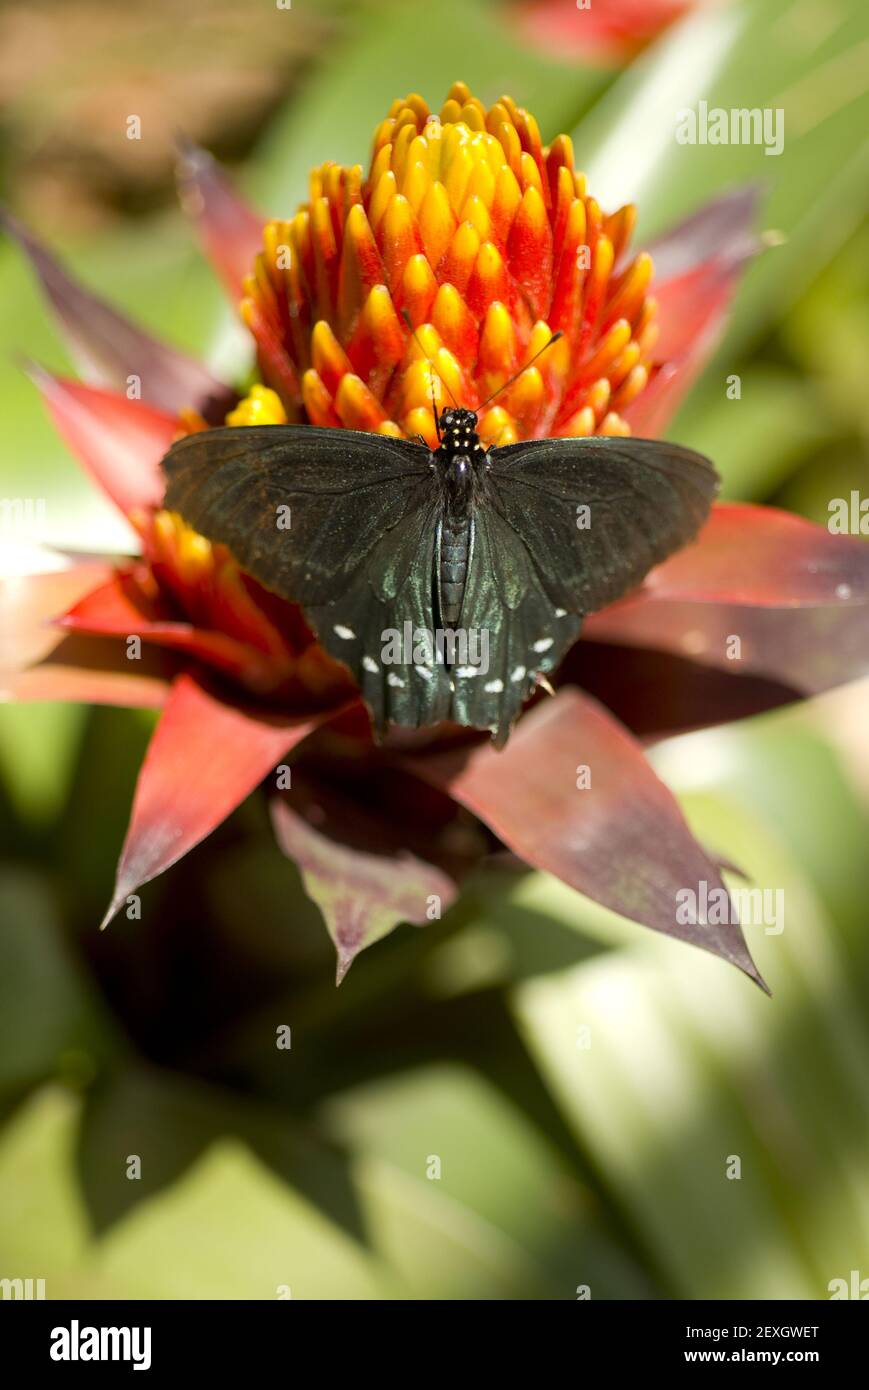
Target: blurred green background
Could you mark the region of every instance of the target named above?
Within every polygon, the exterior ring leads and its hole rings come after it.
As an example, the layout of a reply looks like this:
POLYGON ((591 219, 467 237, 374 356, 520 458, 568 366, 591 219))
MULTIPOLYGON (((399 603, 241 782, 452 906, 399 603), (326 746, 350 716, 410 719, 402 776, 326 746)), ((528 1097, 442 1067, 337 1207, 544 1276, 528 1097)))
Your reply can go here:
MULTIPOLYGON (((207 843, 143 892, 143 918, 97 934, 152 717, 129 711, 5 707, 0 715, 0 1277, 45 1277, 48 1297, 196 1298, 453 1299, 618 1298, 825 1298, 831 1279, 869 1276, 869 745, 864 684, 805 706, 659 746, 651 756, 704 842, 786 896, 786 930, 777 937, 749 927, 749 945, 775 996, 769 1000, 723 963, 611 916, 544 876, 479 877, 443 922, 397 932, 363 956, 337 993, 331 944, 293 869, 272 845, 262 804, 254 797, 207 843), (123 1176, 127 1154, 144 1156, 141 1182, 123 1176), (275 1028, 292 1027, 292 1050, 275 1050, 275 1028)), ((435 109, 458 78, 489 103, 505 89, 537 115, 545 140, 566 129, 601 202, 638 199, 641 241, 739 180, 765 180, 762 225, 786 238, 749 269, 725 340, 670 432, 716 459, 729 496, 781 504, 825 523, 831 497, 869 494, 868 14, 863 0, 787 0, 695 6, 640 52, 554 53, 536 37, 540 6, 443 0, 437 5, 254 1, 116 6, 106 0, 30 1, 0 11, 0 148, 6 200, 93 286, 161 335, 201 353, 222 372, 244 369, 246 347, 173 199, 172 134, 180 128, 225 159, 261 209, 286 215, 304 196, 312 163, 366 159, 371 132, 394 96, 418 89, 435 109), (675 144, 674 111, 698 102, 785 109, 785 152, 774 160, 756 146, 696 149, 675 144), (123 138, 129 113, 143 119, 142 142, 123 138), (725 397, 726 375, 742 376, 739 406, 725 397)), ((127 536, 59 442, 14 357, 25 352, 55 369, 70 366, 20 254, 0 244, 2 492, 49 496, 48 539, 90 549, 123 546, 127 536)), ((564 23, 582 24, 572 0, 564 0, 564 23)))

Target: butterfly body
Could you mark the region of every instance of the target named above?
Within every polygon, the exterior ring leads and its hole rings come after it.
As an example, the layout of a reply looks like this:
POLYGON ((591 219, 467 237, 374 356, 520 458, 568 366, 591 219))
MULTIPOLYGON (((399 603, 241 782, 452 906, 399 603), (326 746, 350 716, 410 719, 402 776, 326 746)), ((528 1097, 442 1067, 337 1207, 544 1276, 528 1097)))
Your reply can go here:
POLYGON ((440 437, 439 447, 432 455, 432 466, 439 471, 444 491, 444 513, 441 523, 436 550, 436 565, 438 580, 439 615, 445 623, 456 624, 460 619, 472 548, 475 501, 482 497, 486 452, 477 432, 477 415, 469 410, 445 410, 438 422, 440 437))
POLYGON ((706 517, 717 487, 717 474, 702 456, 666 442, 612 437, 538 440, 486 449, 478 437, 476 413, 456 407, 437 416, 439 448, 390 436, 310 426, 257 426, 206 430, 176 442, 162 463, 168 479, 166 504, 209 539, 225 543, 245 570, 271 591, 302 606, 323 647, 352 670, 380 733, 391 723, 416 727, 446 720, 489 730, 500 745, 541 676, 553 671, 579 633, 582 618, 637 586, 650 568, 692 538, 706 517), (292 518, 289 530, 280 530, 275 518, 283 512, 292 518))

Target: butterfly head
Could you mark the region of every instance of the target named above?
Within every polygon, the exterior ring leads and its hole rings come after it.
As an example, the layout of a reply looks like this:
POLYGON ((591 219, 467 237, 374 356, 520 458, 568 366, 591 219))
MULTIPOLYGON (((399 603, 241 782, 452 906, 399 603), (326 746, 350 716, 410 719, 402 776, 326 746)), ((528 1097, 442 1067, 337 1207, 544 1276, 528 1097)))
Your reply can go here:
POLYGON ((451 458, 457 455, 478 455, 484 451, 477 432, 477 414, 473 411, 458 407, 444 410, 439 419, 441 448, 451 458))

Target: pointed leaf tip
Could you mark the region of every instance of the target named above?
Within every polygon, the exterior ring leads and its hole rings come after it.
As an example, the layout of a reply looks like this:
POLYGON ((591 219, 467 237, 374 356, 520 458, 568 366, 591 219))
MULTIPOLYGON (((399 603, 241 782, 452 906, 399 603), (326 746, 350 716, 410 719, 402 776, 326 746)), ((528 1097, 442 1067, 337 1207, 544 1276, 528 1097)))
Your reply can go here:
POLYGON ((38 364, 28 360, 23 365, 45 402, 60 435, 123 514, 127 516, 139 509, 149 509, 160 505, 166 487, 158 464, 177 434, 177 423, 174 416, 163 412, 143 401, 53 375, 38 364))
POLYGON ((725 923, 703 925, 697 916, 704 889, 726 892, 718 867, 693 836, 673 795, 656 775, 638 743, 603 707, 576 688, 566 687, 524 716, 503 752, 480 743, 413 760, 417 774, 429 778, 480 819, 525 863, 550 873, 602 905, 651 929, 696 945, 730 961, 766 990, 750 954, 734 912, 725 923), (690 906, 693 894, 693 920, 684 920, 683 904, 690 906))
POLYGON ((196 224, 205 253, 225 285, 234 306, 242 296, 244 278, 252 271, 256 255, 262 248, 264 219, 254 212, 236 190, 231 180, 213 156, 181 134, 176 137, 179 197, 186 212, 196 224))
POLYGON ((281 719, 223 700, 190 673, 177 676, 140 770, 129 827, 120 857, 114 894, 104 924, 109 921, 127 896, 174 864, 226 819, 286 755, 327 715, 301 719, 281 719))
POLYGON ((433 902, 438 916, 454 902, 457 892, 455 881, 439 868, 396 846, 385 832, 379 850, 362 849, 339 837, 344 827, 338 819, 328 819, 316 827, 283 797, 274 797, 270 808, 278 847, 299 867, 306 893, 319 906, 337 953, 336 985, 340 985, 358 954, 393 931, 398 924, 425 925, 433 902))
POLYGON ((0 225, 27 257, 58 320, 71 355, 84 379, 93 386, 125 391, 132 376, 138 381, 141 401, 174 414, 185 408, 194 408, 213 422, 220 422, 237 397, 194 358, 159 341, 72 278, 48 249, 7 210, 0 207, 0 225))

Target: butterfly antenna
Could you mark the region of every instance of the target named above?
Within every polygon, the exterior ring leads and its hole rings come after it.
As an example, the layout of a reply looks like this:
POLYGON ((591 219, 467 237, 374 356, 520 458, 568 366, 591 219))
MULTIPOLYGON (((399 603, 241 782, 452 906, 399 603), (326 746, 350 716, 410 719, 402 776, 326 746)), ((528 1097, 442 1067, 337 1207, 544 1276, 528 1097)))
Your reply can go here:
POLYGON ((477 407, 477 414, 487 407, 497 396, 512 385, 525 370, 529 367, 546 351, 563 336, 563 332, 559 330, 551 336, 547 342, 505 382, 491 394, 487 400, 477 407))
POLYGON ((436 431, 439 443, 441 439, 439 422, 434 393, 434 376, 436 375, 449 394, 456 408, 461 408, 447 382, 437 371, 412 323, 407 309, 402 309, 402 316, 410 333, 428 364, 430 369, 431 400, 436 431))

